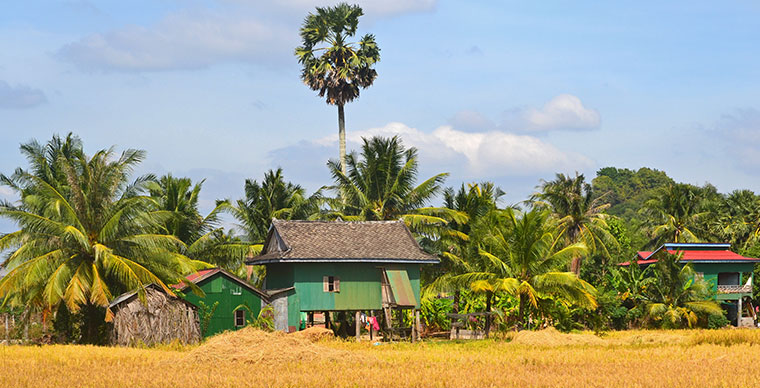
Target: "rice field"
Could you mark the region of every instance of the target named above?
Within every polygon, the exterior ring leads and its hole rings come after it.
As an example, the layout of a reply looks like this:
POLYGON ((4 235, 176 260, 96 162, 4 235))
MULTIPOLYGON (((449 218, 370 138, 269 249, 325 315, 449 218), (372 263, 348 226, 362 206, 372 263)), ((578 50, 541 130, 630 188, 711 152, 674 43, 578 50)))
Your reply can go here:
POLYGON ((586 334, 562 334, 552 330, 511 334, 502 339, 461 342, 445 341, 428 341, 421 343, 358 343, 327 338, 317 331, 298 335, 289 335, 245 329, 213 337, 202 345, 193 347, 168 346, 148 349, 63 345, 41 346, 0 346, 0 387, 104 387, 108 386, 165 387, 170 386, 207 387, 237 387, 244 386, 289 387, 339 386, 356 387, 470 387, 474 386, 529 387, 582 386, 591 387, 748 387, 760 384, 760 330, 678 331, 632 331, 611 333, 603 337, 586 334))

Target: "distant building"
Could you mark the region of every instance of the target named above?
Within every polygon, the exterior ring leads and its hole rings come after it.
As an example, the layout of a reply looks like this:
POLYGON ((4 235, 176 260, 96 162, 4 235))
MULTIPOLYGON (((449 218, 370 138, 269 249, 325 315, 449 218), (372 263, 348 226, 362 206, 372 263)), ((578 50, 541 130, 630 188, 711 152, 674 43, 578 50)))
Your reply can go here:
POLYGON ((755 264, 760 262, 760 259, 744 257, 730 250, 730 244, 720 243, 667 243, 655 250, 638 252, 634 260, 641 266, 647 266, 656 262, 661 254, 666 252, 670 254, 683 254, 679 263, 691 263, 696 273, 711 285, 717 299, 723 306, 727 313, 727 317, 734 325, 743 326, 752 325, 756 315, 751 304, 753 281, 753 272, 755 264))
POLYGON ((304 326, 306 320, 313 322, 314 313, 334 312, 353 313, 356 317, 362 312, 371 315, 375 313, 382 314, 388 327, 393 319, 391 311, 401 309, 420 309, 420 269, 422 265, 439 263, 439 259, 422 251, 403 221, 346 222, 342 221, 284 221, 275 219, 272 223, 261 254, 246 263, 250 265, 264 265, 266 269, 264 292, 270 295, 275 312, 275 326, 278 330, 295 331, 304 326))
POLYGON ((216 305, 203 336, 207 337, 228 330, 236 330, 245 326, 248 320, 257 318, 262 306, 268 303, 268 297, 262 292, 243 280, 220 268, 206 269, 190 275, 186 278, 195 284, 205 293, 205 297, 200 297, 191 291, 183 284, 172 286, 183 291, 185 299, 200 308, 202 302, 209 311, 216 305), (248 309, 237 309, 242 305, 246 305, 248 309))

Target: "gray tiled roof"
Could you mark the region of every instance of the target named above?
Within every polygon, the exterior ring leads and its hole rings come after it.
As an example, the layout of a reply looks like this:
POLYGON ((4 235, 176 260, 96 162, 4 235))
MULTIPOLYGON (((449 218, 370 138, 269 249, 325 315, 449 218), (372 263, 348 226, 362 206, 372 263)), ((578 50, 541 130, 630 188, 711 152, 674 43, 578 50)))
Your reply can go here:
POLYGON ((277 262, 370 262, 401 263, 406 262, 429 263, 438 263, 439 259, 422 251, 403 221, 373 221, 357 222, 335 221, 286 221, 274 219, 261 255, 250 260, 248 264, 263 264, 277 262))

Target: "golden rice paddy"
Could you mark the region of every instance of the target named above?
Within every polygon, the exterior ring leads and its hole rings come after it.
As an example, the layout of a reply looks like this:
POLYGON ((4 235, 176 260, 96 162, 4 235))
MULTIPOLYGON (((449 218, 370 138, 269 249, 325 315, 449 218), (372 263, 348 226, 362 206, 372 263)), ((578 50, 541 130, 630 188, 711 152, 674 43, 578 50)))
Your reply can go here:
POLYGON ((0 346, 0 387, 185 387, 322 387, 342 386, 353 387, 555 387, 559 386, 600 387, 748 387, 760 384, 760 330, 676 331, 637 331, 615 332, 599 337, 589 333, 565 334, 550 330, 509 334, 503 339, 460 342, 448 341, 426 341, 422 343, 380 343, 343 341, 330 338, 316 329, 296 336, 245 329, 211 338, 202 345, 193 347, 170 346, 148 349, 101 347, 72 345, 30 346, 0 346))

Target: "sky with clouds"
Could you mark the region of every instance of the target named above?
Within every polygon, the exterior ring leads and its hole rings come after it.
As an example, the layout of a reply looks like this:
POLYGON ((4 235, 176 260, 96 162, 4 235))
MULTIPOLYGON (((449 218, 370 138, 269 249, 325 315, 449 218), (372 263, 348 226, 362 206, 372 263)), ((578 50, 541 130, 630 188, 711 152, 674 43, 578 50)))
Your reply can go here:
MULTIPOLYGON (((374 33, 381 51, 377 82, 346 108, 349 149, 357 149, 364 135, 400 135, 406 145, 419 148, 422 178, 449 171, 448 185, 492 179, 507 192, 507 202, 518 202, 530 194, 541 179, 551 179, 556 172, 581 172, 590 177, 602 166, 662 168, 676 180, 699 184, 711 182, 723 192, 745 187, 760 192, 760 53, 756 48, 760 37, 758 2, 662 1, 618 2, 566 1, 518 2, 423 0, 359 1, 365 11, 358 33, 374 33)), ((241 197, 244 178, 260 179, 268 168, 283 167, 286 177, 311 191, 331 182, 325 160, 337 157, 337 111, 299 81, 299 66, 292 52, 299 42, 298 27, 307 13, 329 1, 289 0, 274 2, 231 0, 29 1, 4 2, 0 25, 0 171, 6 174, 25 163, 18 151, 19 143, 72 131, 81 136, 89 153, 110 146, 146 149, 149 157, 139 170, 205 179, 203 205, 208 210, 215 199, 241 197)))

